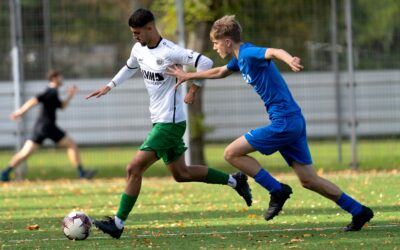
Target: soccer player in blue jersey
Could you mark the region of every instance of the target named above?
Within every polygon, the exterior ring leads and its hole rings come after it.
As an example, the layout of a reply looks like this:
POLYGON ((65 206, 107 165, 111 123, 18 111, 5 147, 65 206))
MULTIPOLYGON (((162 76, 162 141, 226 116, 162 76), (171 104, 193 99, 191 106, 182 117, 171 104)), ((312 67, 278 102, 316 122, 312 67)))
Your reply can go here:
POLYGON ((215 51, 223 58, 233 56, 227 65, 200 72, 185 72, 176 67, 169 68, 168 73, 177 77, 177 85, 189 79, 210 79, 223 78, 236 71, 240 71, 245 81, 252 86, 263 101, 271 121, 270 125, 252 130, 235 140, 225 149, 224 156, 228 162, 248 175, 254 178, 256 182, 269 191, 270 195, 269 207, 265 214, 265 220, 271 220, 281 211, 284 204, 292 193, 291 187, 278 181, 273 177, 252 157, 247 154, 258 151, 266 155, 279 151, 286 161, 288 165, 292 167, 303 186, 335 202, 343 209, 352 214, 352 222, 343 230, 348 231, 358 231, 374 216, 373 211, 369 208, 364 206, 341 190, 333 183, 317 175, 312 165, 312 160, 306 139, 306 124, 300 108, 293 98, 285 81, 272 60, 278 59, 286 63, 295 73, 303 69, 299 57, 294 57, 282 49, 258 47, 250 43, 241 42, 241 26, 234 16, 225 16, 214 22, 209 34, 215 51))

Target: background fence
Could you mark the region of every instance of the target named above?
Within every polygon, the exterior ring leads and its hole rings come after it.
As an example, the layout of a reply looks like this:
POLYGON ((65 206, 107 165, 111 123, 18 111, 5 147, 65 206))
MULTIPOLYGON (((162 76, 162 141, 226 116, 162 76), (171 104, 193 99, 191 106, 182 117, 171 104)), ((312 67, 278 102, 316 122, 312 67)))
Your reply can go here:
MULTIPOLYGON (((105 84, 125 63, 133 43, 127 24, 127 20, 132 11, 139 6, 151 8, 155 12, 158 25, 162 35, 176 42, 176 21, 169 14, 175 8, 168 1, 96 0, 59 1, 45 0, 11 0, 0 2, 0 100, 0 147, 7 148, 13 147, 16 142, 16 125, 7 118, 14 108, 15 96, 12 79, 12 41, 18 25, 12 22, 16 16, 12 9, 12 3, 20 3, 21 13, 20 21, 21 63, 21 103, 44 89, 47 83, 43 80, 46 70, 55 67, 62 70, 66 79, 66 85, 77 84, 81 91, 65 112, 59 112, 59 124, 69 132, 79 144, 101 145, 141 143, 151 125, 148 116, 148 98, 140 77, 114 90, 112 95, 96 100, 87 101, 82 98, 89 92, 105 84)), ((203 9, 214 4, 219 4, 217 16, 225 14, 236 14, 244 27, 244 38, 256 44, 273 47, 281 47, 302 58, 305 69, 301 74, 290 73, 285 65, 278 63, 296 99, 301 106, 308 123, 309 138, 336 139, 339 130, 345 140, 350 136, 349 122, 351 118, 350 102, 351 98, 347 72, 347 60, 345 20, 345 1, 319 1, 315 0, 281 1, 210 1, 199 3, 195 1, 184 1, 185 6, 186 30, 189 35, 196 27, 191 19, 198 18, 195 13, 203 13, 205 22, 211 18, 203 9), (336 80, 340 87, 338 93, 335 88, 336 80)), ((400 133, 400 19, 400 3, 395 0, 372 1, 354 0, 352 4, 352 38, 354 45, 355 94, 357 129, 357 135, 362 137, 398 140, 400 133)), ((206 125, 212 129, 206 135, 206 142, 229 141, 250 129, 260 126, 268 122, 260 100, 237 74, 226 79, 206 83, 203 106, 206 125)), ((31 130, 37 110, 32 110, 23 121, 23 137, 27 136, 31 130)), ((210 46, 204 53, 214 59, 217 64, 227 63, 216 57, 210 46)), ((398 143, 394 143, 386 150, 399 150, 398 143)))

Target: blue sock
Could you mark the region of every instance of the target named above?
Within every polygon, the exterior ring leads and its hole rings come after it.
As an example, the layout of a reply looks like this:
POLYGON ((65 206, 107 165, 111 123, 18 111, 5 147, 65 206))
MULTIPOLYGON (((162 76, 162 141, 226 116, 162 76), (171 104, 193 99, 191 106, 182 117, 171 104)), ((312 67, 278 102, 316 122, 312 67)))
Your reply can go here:
POLYGON ((343 192, 339 199, 336 202, 341 208, 350 213, 354 216, 358 215, 361 212, 362 208, 362 204, 361 204, 345 193, 343 192))
POLYGON ((6 175, 8 175, 12 172, 13 168, 14 167, 8 166, 2 173, 6 175))
POLYGON ((271 193, 273 193, 281 190, 282 189, 281 184, 266 171, 263 169, 261 169, 254 177, 255 181, 265 188, 271 193))
POLYGON ((80 165, 78 165, 77 168, 78 173, 80 177, 83 177, 85 173, 85 171, 84 171, 82 166, 80 165))

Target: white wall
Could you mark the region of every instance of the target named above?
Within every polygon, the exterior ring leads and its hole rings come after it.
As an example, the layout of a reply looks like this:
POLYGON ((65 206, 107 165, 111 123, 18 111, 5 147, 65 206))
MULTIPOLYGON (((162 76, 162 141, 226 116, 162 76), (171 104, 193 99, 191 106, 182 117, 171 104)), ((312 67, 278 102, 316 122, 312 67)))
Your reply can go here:
MULTIPOLYGON (((65 85, 60 91, 61 96, 65 96, 65 86, 77 84, 81 92, 72 100, 70 107, 63 111, 58 111, 58 125, 64 129, 80 144, 101 144, 140 143, 146 136, 151 126, 148 108, 148 96, 141 77, 139 76, 114 89, 107 95, 99 99, 84 100, 84 96, 107 83, 110 79, 65 79, 65 85)), ((205 136, 208 141, 230 140, 252 129, 269 123, 267 114, 260 99, 250 86, 245 83, 240 75, 236 74, 225 79, 205 81, 204 108, 206 119, 206 125, 214 130, 205 136)), ((359 135, 377 136, 384 135, 400 135, 400 70, 391 70, 389 71, 357 71, 355 77, 356 82, 358 130, 359 135)), ((336 133, 336 117, 333 78, 332 73, 288 73, 284 74, 293 95, 301 107, 307 121, 308 137, 333 137, 336 133)), ((0 82, 0 147, 13 147, 15 140, 15 123, 7 119, 13 109, 13 89, 12 82, 0 82)), ((349 114, 348 101, 348 89, 346 85, 346 74, 341 74, 341 85, 342 127, 345 134, 350 133, 347 124, 349 114)), ((30 81, 25 83, 25 100, 42 91, 47 86, 47 81, 30 81)), ((27 115, 24 120, 27 129, 26 136, 30 135, 38 109, 34 108, 27 115)))

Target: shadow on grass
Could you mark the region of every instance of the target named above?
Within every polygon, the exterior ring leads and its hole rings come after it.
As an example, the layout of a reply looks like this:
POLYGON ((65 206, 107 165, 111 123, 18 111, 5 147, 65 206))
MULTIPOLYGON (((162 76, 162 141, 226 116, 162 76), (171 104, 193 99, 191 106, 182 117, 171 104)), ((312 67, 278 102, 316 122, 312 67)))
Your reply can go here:
MULTIPOLYGON (((205 223, 201 225, 185 225, 177 226, 172 223, 167 225, 161 226, 150 221, 148 225, 142 224, 138 225, 129 220, 124 233, 124 235, 134 238, 137 237, 144 237, 155 238, 159 237, 188 236, 192 235, 196 237, 203 235, 213 236, 213 233, 235 235, 236 233, 245 234, 256 234, 271 238, 271 234, 279 235, 291 233, 301 235, 308 232, 314 232, 318 234, 328 231, 337 234, 352 236, 352 233, 346 233, 341 230, 346 225, 339 221, 324 222, 319 223, 307 222, 280 223, 276 221, 272 224, 267 222, 264 224, 249 224, 245 222, 241 224, 209 225, 205 223)), ((29 239, 42 240, 47 240, 52 237, 58 238, 62 237, 61 228, 61 222, 62 218, 52 217, 47 218, 38 218, 33 220, 19 219, 0 223, 1 228, 0 233, 0 239, 4 241, 17 240, 29 239), (25 228, 33 221, 40 226, 40 230, 30 231, 25 228)), ((400 232, 400 221, 392 222, 385 220, 372 220, 368 227, 362 230, 362 232, 371 232, 392 233, 396 234, 400 232)), ((179 216, 174 218, 182 220, 185 218, 179 216)))
MULTIPOLYGON (((206 221, 225 221, 229 222, 230 219, 244 219, 249 222, 252 220, 247 217, 250 215, 254 215, 262 217, 264 210, 262 209, 250 209, 244 212, 242 211, 226 210, 201 211, 165 212, 160 211, 145 213, 140 213, 134 208, 131 213, 127 222, 132 225, 145 223, 147 221, 153 224, 155 220, 159 223, 170 223, 176 221, 207 220, 206 221)), ((338 217, 337 216, 338 211, 344 215, 339 217, 347 216, 350 221, 351 216, 338 208, 306 209, 286 208, 288 209, 284 209, 284 214, 277 216, 278 220, 284 219, 285 221, 296 216, 300 218, 308 215, 317 216, 334 216, 333 220, 338 217)), ((0 224, 1 231, 12 225, 23 225, 27 223, 27 221, 35 221, 36 224, 48 224, 49 222, 54 221, 61 221, 64 215, 60 215, 60 217, 31 218, 27 219, 16 219, 12 218, 3 220, 0 224)), ((398 206, 384 206, 380 207, 374 208, 375 212, 385 213, 398 212, 398 206)), ((93 219, 99 219, 108 214, 92 213, 88 215, 93 219)), ((68 206, 58 206, 53 209, 66 210, 68 211, 72 208, 68 206)), ((44 207, 37 207, 33 206, 28 208, 24 208, 24 210, 34 210, 39 211, 44 207)), ((400 224, 400 220, 391 222, 400 224)), ((378 222, 374 219, 372 223, 376 224, 378 222)), ((336 224, 332 220, 333 225, 336 224)), ((314 227, 318 225, 314 223, 314 227)))

